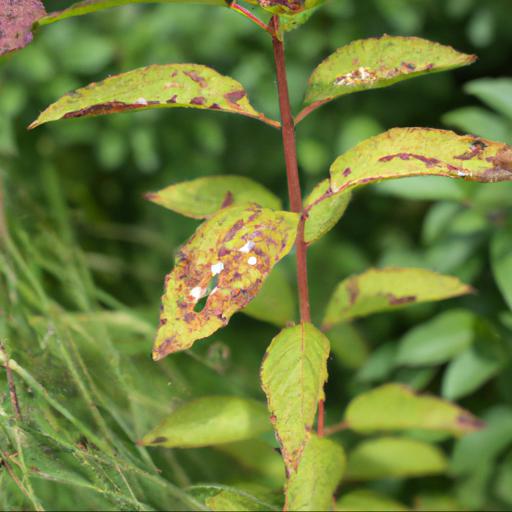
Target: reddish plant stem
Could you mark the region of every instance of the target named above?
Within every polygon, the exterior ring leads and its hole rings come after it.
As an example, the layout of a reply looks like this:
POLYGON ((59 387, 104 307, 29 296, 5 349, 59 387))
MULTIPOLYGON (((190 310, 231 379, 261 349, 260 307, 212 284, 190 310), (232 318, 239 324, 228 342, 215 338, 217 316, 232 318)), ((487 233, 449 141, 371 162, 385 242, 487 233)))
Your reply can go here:
POLYGON ((305 219, 303 215, 302 196, 298 168, 294 120, 290 104, 285 58, 284 44, 279 38, 279 19, 275 15, 270 22, 274 32, 272 36, 281 116, 281 125, 288 186, 288 190, 291 210, 301 215, 296 242, 297 276, 298 284, 301 322, 310 322, 310 313, 307 264, 307 246, 304 240, 304 225, 305 219))
POLYGON ((261 28, 266 31, 272 34, 271 29, 267 25, 254 15, 248 10, 242 6, 235 2, 233 2, 230 7, 232 9, 241 14, 253 22, 261 28))

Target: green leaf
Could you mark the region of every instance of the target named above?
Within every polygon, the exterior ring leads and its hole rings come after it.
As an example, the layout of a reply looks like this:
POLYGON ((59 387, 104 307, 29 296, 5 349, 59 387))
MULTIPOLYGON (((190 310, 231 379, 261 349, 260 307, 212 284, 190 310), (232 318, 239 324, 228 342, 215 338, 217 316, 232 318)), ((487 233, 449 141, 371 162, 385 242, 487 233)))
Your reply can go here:
POLYGON ((313 72, 309 80, 305 98, 306 107, 298 117, 301 118, 315 108, 338 97, 360 91, 385 87, 404 80, 425 74, 449 70, 473 63, 477 57, 458 52, 450 47, 419 38, 383 35, 382 37, 358 40, 340 48, 320 64, 313 72))
POLYGON ((217 450, 228 455, 235 460, 244 468, 256 473, 264 478, 268 484, 276 488, 282 487, 284 481, 285 475, 283 460, 277 450, 269 444, 258 439, 253 439, 234 443, 218 445, 217 450))
POLYGON ((272 422, 282 449, 283 458, 289 471, 296 471, 303 452, 310 437, 317 408, 318 401, 324 398, 323 386, 327 378, 327 360, 329 353, 329 342, 325 335, 308 322, 283 330, 275 337, 266 352, 261 369, 261 380, 263 389, 266 393, 272 422))
POLYGON ((30 43, 33 39, 32 30, 33 24, 40 18, 46 14, 44 6, 40 0, 0 0, 0 56, 22 49, 30 43))
POLYGON ((306 446, 303 456, 297 471, 292 473, 286 487, 286 499, 285 510, 296 511, 327 511, 332 510, 333 495, 343 475, 345 468, 345 455, 343 449, 336 443, 328 439, 313 435, 306 446))
POLYGON ((231 396, 212 396, 197 399, 179 406, 156 427, 151 431, 139 442, 143 445, 187 448, 202 447, 245 440, 254 438, 265 432, 269 431, 271 427, 265 405, 254 400, 231 396))
POLYGON ((276 501, 272 491, 256 486, 251 486, 250 491, 243 489, 217 484, 204 484, 202 485, 195 485, 187 488, 187 491, 192 493, 196 498, 207 505, 208 510, 219 511, 278 511, 282 508, 273 503, 276 501))
POLYGON ((345 420, 351 429, 364 434, 380 431, 393 431, 418 429, 445 432, 458 435, 481 429, 483 424, 468 412, 453 404, 432 396, 416 394, 412 389, 400 384, 386 384, 368 392, 359 395, 349 403, 345 413, 345 420))
POLYGON ((221 176, 203 177, 169 186, 157 192, 146 194, 146 199, 187 217, 199 219, 206 218, 217 212, 222 206, 256 204, 260 206, 278 210, 282 208, 282 203, 276 196, 262 185, 248 177, 227 175, 221 176))
POLYGON ((454 310, 445 312, 426 322, 412 329, 401 339, 396 360, 396 364, 411 366, 434 365, 447 362, 470 346, 474 339, 475 325, 475 316, 467 310, 454 310))
MULTIPOLYGON (((284 14, 280 16, 280 27, 284 32, 288 32, 296 29, 308 22, 311 17, 322 5, 317 6, 309 9, 308 10, 295 15, 288 15, 284 14)), ((326 0, 318 0, 323 4, 326 0)))
POLYGON ((369 354, 369 349, 365 340, 358 330, 351 323, 344 323, 335 326, 329 331, 327 335, 330 341, 331 347, 331 351, 335 357, 335 360, 339 360, 342 365, 348 368, 357 369, 361 367, 367 361, 369 354))
POLYGON ((304 231, 304 238, 307 243, 311 243, 317 240, 333 228, 343 215, 350 201, 351 194, 333 194, 329 180, 327 179, 319 183, 305 200, 304 205, 307 214, 304 231))
POLYGON ((39 19, 38 25, 43 26, 71 17, 79 16, 120 6, 143 3, 168 3, 191 4, 202 4, 222 6, 226 6, 230 3, 225 0, 83 0, 72 5, 62 10, 53 12, 39 19))
POLYGON ((456 476, 462 476, 477 472, 480 465, 484 466, 491 465, 512 442, 512 408, 500 406, 489 409, 483 417, 487 428, 483 430, 473 433, 458 440, 455 445, 450 466, 450 472, 456 476), (478 464, 474 463, 478 460, 478 464))
POLYGON ((153 65, 110 77, 100 82, 91 84, 66 95, 50 106, 28 127, 32 129, 45 123, 62 119, 110 114, 129 111, 159 108, 173 108, 180 107, 215 110, 245 115, 275 125, 277 124, 255 110, 246 97, 246 92, 238 81, 222 75, 210 68, 196 64, 169 64, 167 65, 153 65))
POLYGON ((361 442, 348 456, 347 478, 351 480, 370 480, 387 478, 406 478, 440 474, 444 473, 447 467, 447 461, 441 450, 427 443, 411 439, 401 438, 384 437, 361 442))
POLYGON ((173 271, 167 276, 159 328, 153 350, 153 359, 158 360, 169 354, 190 348, 196 340, 207 337, 228 323, 233 314, 246 306, 256 296, 274 265, 290 251, 295 241, 298 223, 298 215, 294 213, 275 211, 255 206, 247 208, 235 206, 223 209, 202 224, 178 253, 173 271), (207 296, 206 302, 202 306, 202 300, 207 296))
POLYGON ((365 316, 375 313, 402 308, 417 303, 442 300, 469 293, 473 290, 454 277, 439 274, 429 270, 416 268, 386 268, 382 269, 371 269, 361 274, 349 277, 340 283, 335 290, 327 307, 323 323, 324 327, 328 330, 334 324, 348 321, 354 318, 365 316))
POLYGON ((247 0, 249 4, 258 5, 265 10, 274 14, 283 15, 287 17, 301 17, 304 12, 315 8, 325 2, 325 0, 247 0))
POLYGON ((410 510, 402 504, 390 498, 385 495, 371 490, 363 489, 357 489, 344 494, 336 503, 336 511, 345 512, 354 512, 358 511, 365 512, 404 512, 410 510))
POLYGON ((508 78, 500 78, 494 79, 488 78, 484 78, 468 82, 464 88, 466 92, 476 96, 488 105, 512 120, 512 79, 508 78))
POLYGON ((477 324, 476 337, 474 343, 456 358, 452 360, 445 372, 442 384, 442 396, 450 400, 459 399, 475 391, 493 377, 499 373, 508 360, 509 355, 500 336, 491 325, 480 320, 477 324))
POLYGON ((296 296, 288 279, 286 274, 281 267, 277 266, 272 271, 264 283, 258 295, 241 311, 247 315, 258 320, 270 323, 279 327, 283 327, 294 320, 296 316, 296 296))
POLYGON ((395 128, 364 141, 338 158, 331 167, 331 187, 336 194, 359 186, 384 180, 418 176, 443 176, 483 182, 512 181, 512 147, 507 145, 468 135, 462 136, 450 131, 422 128, 395 128))
POLYGON ((495 280, 509 308, 512 310, 512 235, 509 228, 497 231, 493 236, 491 243, 491 265, 495 280))

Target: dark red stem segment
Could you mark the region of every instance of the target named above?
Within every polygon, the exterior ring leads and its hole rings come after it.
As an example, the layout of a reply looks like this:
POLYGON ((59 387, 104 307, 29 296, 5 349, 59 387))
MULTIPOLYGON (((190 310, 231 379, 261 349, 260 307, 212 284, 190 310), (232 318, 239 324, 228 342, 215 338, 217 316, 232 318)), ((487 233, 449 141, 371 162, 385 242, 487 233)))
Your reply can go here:
POLYGON ((273 27, 273 44, 281 117, 283 144, 288 186, 288 190, 291 210, 301 215, 296 243, 297 273, 301 322, 310 322, 310 313, 307 264, 307 246, 304 240, 304 224, 305 220, 303 215, 302 196, 298 168, 294 122, 290 104, 286 68, 284 46, 283 42, 279 39, 279 22, 278 17, 274 16, 271 21, 271 27, 273 27))
POLYGON ((230 5, 230 8, 241 14, 259 26, 259 27, 272 34, 271 29, 267 25, 254 15, 248 10, 242 6, 236 3, 236 1, 230 5))

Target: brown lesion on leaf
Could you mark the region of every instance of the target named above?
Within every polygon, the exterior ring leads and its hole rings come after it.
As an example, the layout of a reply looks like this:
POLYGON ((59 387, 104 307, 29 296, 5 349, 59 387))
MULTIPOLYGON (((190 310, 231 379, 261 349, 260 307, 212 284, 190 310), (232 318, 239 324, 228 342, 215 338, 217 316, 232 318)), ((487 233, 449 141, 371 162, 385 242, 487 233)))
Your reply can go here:
POLYGON ((224 97, 228 102, 239 107, 238 102, 247 95, 245 90, 236 90, 238 91, 233 91, 225 94, 224 97))
POLYGON ((413 295, 398 297, 393 294, 389 293, 390 294, 386 294, 386 298, 391 306, 398 306, 412 303, 416 301, 417 297, 413 295))
POLYGON ((454 156, 455 159, 460 160, 471 160, 475 158, 480 158, 485 149, 489 146, 481 139, 475 139, 470 145, 467 151, 460 155, 454 156))
POLYGON ((221 205, 221 208, 225 208, 230 206, 233 204, 234 200, 234 196, 232 192, 230 191, 228 191, 225 196, 221 205))
POLYGON ((361 66, 350 72, 343 75, 337 77, 334 82, 334 86, 354 86, 370 84, 374 83, 377 79, 377 73, 369 68, 367 67, 361 66))
POLYGON ((206 100, 206 98, 202 96, 197 96, 199 97, 195 97, 190 100, 190 104, 194 105, 198 105, 200 106, 205 104, 206 100))
POLYGON ((485 428, 486 424, 484 421, 468 413, 463 412, 459 415, 456 420, 459 425, 462 425, 465 429, 473 431, 478 430, 485 428))
POLYGON ((194 71, 185 71, 184 74, 190 78, 192 80, 197 83, 203 88, 207 86, 207 81, 196 72, 194 71))
POLYGON ((360 292, 357 280, 356 278, 351 278, 347 283, 347 289, 349 301, 350 305, 354 305, 357 300, 359 296, 360 292))
POLYGON ((394 159, 407 160, 417 160, 421 162, 428 168, 432 168, 437 166, 443 163, 438 159, 418 154, 403 152, 397 153, 383 156, 378 159, 379 162, 388 162, 394 159))

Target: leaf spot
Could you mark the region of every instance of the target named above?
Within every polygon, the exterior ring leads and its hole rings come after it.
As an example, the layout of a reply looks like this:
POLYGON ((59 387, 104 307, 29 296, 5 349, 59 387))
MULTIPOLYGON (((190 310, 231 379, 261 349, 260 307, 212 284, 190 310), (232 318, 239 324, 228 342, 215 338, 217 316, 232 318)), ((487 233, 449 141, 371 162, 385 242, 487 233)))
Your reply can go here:
POLYGON ((145 98, 141 97, 142 98, 138 98, 134 103, 136 105, 148 106, 148 102, 145 98))
POLYGON ((214 276, 220 274, 224 269, 224 265, 222 262, 218 262, 216 263, 211 265, 211 270, 212 276, 214 276))
POLYGON ((254 256, 252 256, 248 258, 247 263, 252 266, 256 265, 257 263, 257 258, 254 256))
POLYGON ((246 253, 248 253, 254 248, 255 244, 252 240, 248 241, 247 240, 246 244, 239 249, 239 252, 246 253))
POLYGON ((199 286, 195 286, 190 292, 190 296, 194 298, 196 301, 200 299, 204 294, 204 289, 199 286))

